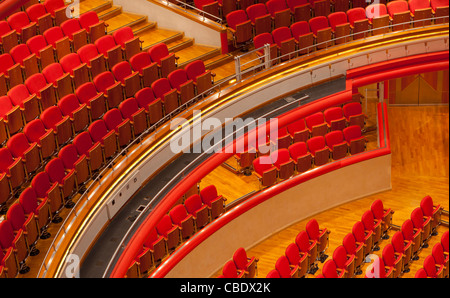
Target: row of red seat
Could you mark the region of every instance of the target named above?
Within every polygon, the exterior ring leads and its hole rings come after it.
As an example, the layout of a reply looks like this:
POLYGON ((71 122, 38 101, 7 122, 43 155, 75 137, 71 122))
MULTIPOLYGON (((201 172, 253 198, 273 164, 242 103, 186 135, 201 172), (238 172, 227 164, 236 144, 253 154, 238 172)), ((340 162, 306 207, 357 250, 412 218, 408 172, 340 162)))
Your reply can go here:
POLYGON ((355 222, 352 228, 352 232, 347 234, 343 239, 342 244, 337 247, 333 252, 332 258, 325 263, 321 273, 316 278, 350 278, 362 273, 360 268, 368 255, 374 251, 379 249, 379 244, 381 239, 385 239, 388 231, 391 228, 392 218, 394 211, 392 209, 384 207, 383 203, 380 199, 376 199, 371 205, 369 210, 366 210, 362 215, 360 221, 355 222))
POLYGON ((224 265, 222 269, 222 274, 217 277, 220 278, 257 278, 257 264, 260 259, 254 256, 250 257, 247 256, 247 253, 244 248, 240 247, 234 252, 231 260, 227 261, 224 265))
POLYGON ((447 229, 442 235, 440 241, 433 246, 431 254, 425 257, 423 264, 423 267, 416 271, 415 278, 449 278, 449 232, 447 229))
POLYGON ((314 274, 318 268, 317 262, 324 263, 328 257, 325 253, 329 245, 329 235, 331 232, 328 228, 320 227, 316 219, 313 218, 307 222, 305 229, 299 232, 296 237, 294 242, 290 244, 286 247, 285 254, 278 258, 275 264, 275 269, 271 270, 266 276, 266 278, 300 278, 305 277, 307 273, 314 274))
POLYGON ((355 155, 364 151, 367 141, 361 133, 361 128, 356 125, 345 127, 343 131, 339 130, 332 131, 323 136, 316 136, 309 139, 305 142, 298 142, 291 145, 287 148, 279 149, 271 153, 269 158, 271 162, 267 162, 267 157, 258 157, 254 159, 252 163, 255 174, 260 182, 261 187, 267 187, 277 183, 278 180, 284 180, 289 178, 296 173, 301 173, 311 169, 313 165, 317 167, 325 164, 332 160, 338 160, 344 158, 349 154, 355 155))
MULTIPOLYGON (((311 46, 315 43, 318 49, 331 45, 331 39, 335 38, 336 44, 370 35, 370 30, 374 35, 389 31, 390 24, 393 31, 405 29, 410 27, 410 21, 416 21, 436 17, 435 23, 444 23, 444 19, 439 18, 448 15, 448 2, 436 1, 432 4, 423 2, 398 0, 390 2, 386 5, 382 3, 369 4, 365 9, 357 6, 350 9, 336 11, 332 13, 321 14, 310 17, 309 8, 303 17, 296 18, 292 23, 289 18, 289 9, 286 5, 279 13, 283 12, 287 15, 278 19, 285 21, 273 26, 273 15, 264 9, 264 4, 254 4, 260 8, 249 11, 239 10, 234 11, 227 16, 228 25, 234 37, 235 47, 253 40, 256 49, 262 45, 256 37, 266 33, 271 33, 274 39, 279 39, 275 42, 280 48, 280 42, 294 37, 298 45, 293 43, 284 45, 285 49, 283 53, 293 52, 296 46, 300 49, 311 46), (301 23, 296 25, 290 35, 287 29, 297 23, 301 23), (304 36, 300 41, 298 36, 304 36), (313 35, 314 39, 306 34, 313 35)), ((430 19, 426 21, 414 23, 414 27, 432 24, 430 19)), ((285 0, 270 0, 283 2, 285 0)))
MULTIPOLYGON (((283 128, 278 130, 277 139, 273 141, 269 132, 266 140, 264 140, 262 145, 268 150, 274 147, 278 149, 284 148, 288 149, 290 145, 300 142, 307 142, 309 138, 320 136, 325 137, 326 134, 337 130, 342 130, 350 126, 359 126, 363 131, 367 117, 362 111, 361 103, 357 102, 351 102, 338 107, 331 107, 313 114, 301 119, 299 119, 283 128)), ((255 144, 246 144, 246 151, 234 154, 240 168, 239 171, 242 171, 252 166, 252 163, 259 150, 255 139, 255 144)), ((330 141, 334 136, 330 135, 330 141)), ((298 146, 297 150, 302 149, 298 146)), ((298 172, 303 172, 303 169, 298 172)), ((352 152, 356 152, 354 149, 352 152)))
POLYGON ((409 219, 405 220, 402 224, 400 230, 394 233, 390 243, 387 243, 382 252, 381 257, 377 258, 371 271, 366 273, 366 277, 379 277, 381 278, 392 277, 396 278, 409 271, 409 267, 412 261, 420 259, 418 255, 422 248, 427 247, 427 243, 431 235, 435 234, 436 228, 440 223, 440 216, 442 209, 439 205, 434 205, 432 198, 427 196, 421 200, 420 205, 413 210, 409 219))
POLYGON ((200 190, 199 193, 191 195, 182 203, 177 204, 160 220, 156 226, 147 237, 142 248, 129 268, 127 277, 141 277, 148 273, 149 270, 158 266, 162 259, 174 251, 178 246, 196 233, 210 222, 220 216, 225 210, 225 198, 217 193, 217 188, 213 185, 209 185, 200 190))

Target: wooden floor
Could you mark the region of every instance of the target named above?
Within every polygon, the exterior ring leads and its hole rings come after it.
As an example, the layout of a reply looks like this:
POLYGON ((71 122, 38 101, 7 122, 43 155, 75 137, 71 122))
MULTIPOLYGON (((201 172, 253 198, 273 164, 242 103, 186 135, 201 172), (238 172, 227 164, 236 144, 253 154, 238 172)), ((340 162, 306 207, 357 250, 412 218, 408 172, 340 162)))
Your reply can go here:
MULTIPOLYGON (((375 199, 381 199, 386 207, 392 208, 395 212, 393 218, 393 225, 401 225, 406 219, 410 218, 411 211, 419 205, 422 198, 427 195, 431 196, 435 203, 441 204, 445 210, 449 210, 449 145, 448 141, 449 127, 449 106, 390 106, 388 110, 392 153, 392 190, 347 203, 322 213, 312 216, 319 221, 320 227, 326 227, 331 231, 327 253, 330 259, 335 248, 341 244, 345 235, 350 232, 353 225, 370 206, 375 199)), ((248 256, 258 256, 258 277, 265 277, 270 270, 274 269, 276 260, 284 253, 286 247, 293 242, 298 232, 305 229, 306 224, 312 217, 303 220, 280 232, 270 236, 263 242, 247 250, 248 256)), ((248 177, 241 179, 251 181, 247 184, 230 187, 225 177, 214 172, 208 179, 203 179, 202 183, 215 183, 223 194, 232 198, 239 197, 245 188, 250 189, 255 185, 248 177)), ((420 259, 411 263, 410 273, 405 273, 402 277, 414 277, 415 272, 422 267, 424 258, 429 255, 434 244, 439 241, 443 231, 448 230, 448 226, 440 226, 438 230, 438 236, 433 236, 429 242, 429 247, 420 251, 420 259)), ((380 256, 383 248, 391 239, 381 241, 381 249, 374 253, 380 256)), ((323 263, 319 263, 319 270, 314 274, 307 277, 314 277, 321 273, 323 263)), ((392 236, 395 230, 391 230, 388 235, 392 236)), ((217 276, 222 272, 217 272, 213 277, 217 276)), ((447 222, 449 217, 443 217, 447 222)), ((362 268, 363 272, 368 264, 362 268)), ((356 277, 364 277, 363 274, 356 277)))

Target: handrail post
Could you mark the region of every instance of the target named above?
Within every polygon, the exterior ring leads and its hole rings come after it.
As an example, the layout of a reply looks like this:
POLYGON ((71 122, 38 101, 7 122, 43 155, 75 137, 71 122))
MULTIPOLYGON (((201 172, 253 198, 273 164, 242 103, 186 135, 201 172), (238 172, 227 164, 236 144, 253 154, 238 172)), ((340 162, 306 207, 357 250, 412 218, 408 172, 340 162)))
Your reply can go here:
POLYGON ((236 81, 239 82, 242 80, 241 69, 241 65, 240 56, 236 56, 234 57, 235 61, 235 69, 236 77, 236 81))
POLYGON ((265 44, 264 47, 264 65, 265 69, 269 69, 271 64, 270 61, 270 44, 265 44))

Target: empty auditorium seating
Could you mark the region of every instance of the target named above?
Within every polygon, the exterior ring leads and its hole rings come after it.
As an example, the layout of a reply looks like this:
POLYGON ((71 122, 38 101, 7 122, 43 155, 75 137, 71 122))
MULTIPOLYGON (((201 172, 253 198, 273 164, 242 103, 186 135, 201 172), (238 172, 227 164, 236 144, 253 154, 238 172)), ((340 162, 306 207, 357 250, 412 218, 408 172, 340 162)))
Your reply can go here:
POLYGON ((23 119, 22 112, 19 106, 12 104, 10 97, 6 95, 0 97, 0 118, 2 118, 4 124, 7 130, 7 134, 11 135, 17 132, 22 129, 25 123, 23 119))
POLYGON ((289 178, 294 175, 295 168, 295 164, 293 159, 291 157, 288 149, 284 148, 277 150, 270 155, 272 162, 272 163, 276 168, 278 173, 277 175, 279 179, 284 180, 289 178))
POLYGON ((123 53, 124 59, 128 60, 136 54, 142 51, 142 45, 143 41, 140 40, 138 36, 134 36, 132 28, 128 26, 117 29, 113 34, 112 34, 116 43, 121 46, 123 53))
POLYGON ((15 30, 11 28, 11 27, 6 20, 2 20, 1 22, 0 20, 0 46, 3 51, 3 53, 9 53, 10 50, 19 43, 19 39, 15 30))
POLYGON ((48 44, 52 46, 55 52, 56 56, 60 59, 71 52, 71 44, 68 36, 65 36, 60 26, 55 26, 46 30, 43 34, 48 44))
POLYGON ((362 214, 361 219, 362 224, 363 222, 364 228, 365 230, 374 232, 373 233, 373 250, 375 251, 379 250, 379 243, 381 239, 382 229, 381 221, 376 220, 373 215, 371 210, 367 210, 362 214))
POLYGON ((106 35, 97 39, 94 43, 96 46, 99 52, 100 53, 104 55, 106 61, 109 68, 110 69, 116 64, 119 62, 123 61, 123 56, 122 49, 121 45, 116 43, 113 36, 111 35, 106 35))
POLYGON ((237 269, 237 268, 233 260, 228 260, 224 265, 222 269, 222 273, 224 278, 244 278, 245 276, 245 272, 237 269))
POLYGON ((396 231, 392 237, 391 243, 397 255, 401 256, 403 259, 403 265, 402 272, 409 272, 409 268, 408 267, 410 263, 412 260, 412 254, 413 244, 411 240, 406 241, 403 236, 402 232, 400 231, 396 231))
POLYGON ((198 60, 191 62, 184 67, 187 73, 189 79, 193 80, 196 90, 196 94, 199 95, 210 90, 213 86, 214 82, 215 73, 208 69, 207 70, 203 60, 198 60))
POLYGON ((295 170, 299 173, 301 173, 311 169, 313 162, 312 156, 310 152, 308 152, 308 148, 306 143, 304 142, 299 142, 292 144, 288 149, 291 157, 295 165, 295 170))
POLYGON ((124 101, 119 104, 119 109, 121 113, 123 118, 129 120, 132 127, 133 138, 141 134, 146 131, 148 127, 147 114, 144 107, 139 107, 138 103, 134 97, 130 97, 124 101))
POLYGON ((56 62, 49 65, 42 70, 42 73, 46 79, 48 83, 52 83, 57 94, 59 99, 68 94, 73 92, 72 80, 70 74, 65 72, 61 64, 56 62))
POLYGON ((109 109, 117 107, 124 98, 123 92, 123 88, 121 82, 115 80, 113 72, 106 71, 94 77, 93 82, 98 92, 102 92, 107 104, 107 108, 109 109))
POLYGON ((98 50, 94 43, 88 43, 80 48, 77 52, 79 56, 81 61, 87 65, 91 78, 95 77, 101 73, 106 71, 105 56, 98 52, 98 50))
POLYGON ((179 103, 177 90, 170 85, 170 81, 166 78, 161 78, 152 83, 151 88, 153 91, 156 98, 160 98, 163 104, 165 114, 167 115, 175 111, 179 107, 179 103))
POLYGON ((283 255, 278 258, 278 259, 275 264, 275 268, 278 272, 279 273, 281 278, 299 278, 299 264, 291 265, 286 257, 287 256, 283 255))
POLYGON ((389 243, 384 246, 382 253, 382 258, 385 266, 393 270, 393 278, 397 278, 402 274, 403 270, 403 254, 399 254, 395 252, 393 245, 389 243))
POLYGON ((365 151, 366 147, 367 139, 362 135, 360 127, 356 125, 346 127, 343 131, 344 137, 348 145, 350 154, 355 154, 360 153, 365 151))
POLYGON ((333 160, 338 160, 343 158, 347 156, 348 150, 348 145, 346 141, 344 140, 344 136, 341 130, 336 130, 330 132, 325 135, 325 140, 326 144, 330 151, 330 156, 331 156, 333 160))
POLYGON ((291 18, 290 14, 290 10, 285 0, 270 0, 265 3, 267 10, 271 16, 273 25, 273 28, 276 29, 282 27, 289 27, 291 18))
POLYGON ((246 10, 248 16, 251 21, 253 27, 254 37, 263 33, 270 33, 272 30, 272 24, 271 17, 267 10, 266 6, 262 3, 258 3, 248 6, 246 10))
POLYGON ((371 205, 371 210, 375 219, 382 222, 382 235, 383 239, 387 239, 388 235, 387 234, 391 227, 392 219, 394 212, 391 208, 384 208, 383 202, 379 199, 376 199, 371 205))
MULTIPOLYGON (((4 76, 5 83, 12 87, 17 85, 23 83, 22 69, 21 68, 20 64, 15 62, 9 53, 5 53, 1 55, 0 56, 0 75, 4 76)), ((6 87, 4 91, 6 95, 7 90, 6 87)))
POLYGON ((174 54, 176 53, 171 53, 168 48, 166 44, 161 42, 151 47, 148 52, 152 61, 153 62, 157 63, 159 71, 159 76, 162 78, 166 78, 172 71, 176 70, 178 65, 177 60, 180 58, 174 54))
POLYGON ((421 231, 421 243, 422 247, 427 247, 428 245, 427 243, 429 238, 431 235, 431 218, 429 217, 424 217, 423 213, 420 207, 416 207, 411 213, 411 220, 415 229, 417 229, 421 231))
POLYGON ((430 1, 422 0, 408 0, 409 8, 413 22, 413 27, 420 27, 428 25, 432 24, 431 23, 432 13, 432 9, 430 5, 430 1))
POLYGON ((21 43, 10 50, 10 53, 14 61, 15 62, 20 64, 21 66, 24 77, 26 78, 34 74, 39 72, 39 68, 37 56, 31 52, 26 43, 21 43))
POLYGON ((271 33, 270 33, 265 32, 255 36, 253 39, 254 47, 259 50, 256 52, 259 57, 261 57, 261 61, 269 64, 269 65, 277 63, 278 51, 277 45, 274 41, 271 33), (261 48, 267 44, 270 46, 269 51, 269 53, 270 61, 265 61, 263 57, 264 57, 264 48, 261 48))
POLYGON ((317 16, 309 20, 309 24, 312 32, 313 32, 315 40, 316 48, 319 49, 323 49, 332 46, 332 30, 328 22, 328 21, 327 17, 322 15, 323 16, 317 16))
POLYGON ((37 25, 36 23, 31 21, 25 11, 20 11, 18 12, 11 14, 13 15, 8 16, 7 21, 11 28, 15 30, 19 35, 20 37, 20 41, 25 44, 27 40, 33 36, 37 35, 37 25))
POLYGON ((306 126, 305 120, 303 119, 299 119, 294 122, 290 123, 287 127, 287 129, 292 138, 293 142, 293 143, 302 142, 306 142, 310 135, 310 134, 306 126))
POLYGON ((343 277, 346 278, 350 278, 354 277, 355 273, 355 268, 356 256, 351 254, 348 254, 344 246, 340 245, 333 251, 332 260, 335 262, 337 269, 343 271, 344 273, 343 277))
POLYGON ((318 167, 328 163, 330 156, 330 150, 326 144, 325 138, 322 136, 317 136, 311 138, 307 140, 307 143, 308 149, 311 154, 313 158, 314 165, 318 167))
POLYGON ((195 230, 194 219, 192 215, 188 213, 184 205, 182 204, 177 204, 179 205, 175 205, 170 211, 169 214, 172 221, 174 225, 178 226, 179 229, 181 234, 181 239, 184 240, 190 238, 195 232, 195 230))
POLYGON ((207 225, 210 221, 209 216, 208 205, 204 203, 203 202, 199 194, 195 194, 190 196, 185 200, 184 204, 186 209, 188 213, 192 215, 195 221, 196 229, 198 230, 202 228, 207 225))
POLYGON ((216 0, 194 0, 194 3, 195 7, 207 13, 208 14, 204 14, 204 16, 214 21, 218 18, 220 18, 220 13, 219 2, 216 0))
POLYGON ((83 84, 89 81, 89 73, 88 69, 87 64, 82 61, 80 57, 77 53, 71 53, 60 59, 60 63, 65 73, 69 73, 72 79, 74 88, 77 88, 83 84))
POLYGON ((9 138, 6 144, 14 159, 21 159, 27 174, 30 175, 36 171, 42 164, 42 160, 40 152, 36 142, 30 143, 24 133, 17 133, 9 138))
POLYGON ((295 238, 295 243, 297 246, 301 254, 307 254, 308 256, 308 268, 307 272, 311 274, 313 274, 318 270, 318 266, 316 262, 316 261, 318 257, 318 244, 317 240, 311 239, 309 237, 306 231, 303 230, 299 232, 295 238))
MULTIPOLYGON (((280 27, 272 31, 273 40, 277 46, 279 54, 280 60, 283 61, 288 60, 295 57, 296 44, 295 39, 292 35, 290 28, 286 26, 280 27)), ((273 1, 275 0, 270 0, 273 1)))
POLYGON ((369 35, 368 31, 370 28, 369 21, 366 16, 365 9, 361 7, 355 7, 353 8, 348 10, 347 13, 347 17, 350 24, 350 27, 352 30, 353 39, 358 39, 363 38, 369 35))
POLYGON ((178 69, 171 72, 167 77, 170 83, 171 87, 177 89, 180 105, 185 104, 195 97, 195 87, 192 79, 189 79, 186 70, 182 69, 178 69))
POLYGON ((143 249, 141 253, 136 257, 139 263, 140 269, 141 274, 145 274, 151 267, 156 265, 160 263, 162 259, 166 256, 167 252, 163 236, 159 235, 154 227, 151 231, 145 241, 143 249))
POLYGON ((448 23, 449 19, 448 17, 449 15, 449 5, 448 0, 431 0, 430 3, 434 17, 434 22, 435 24, 448 23))
POLYGON ((160 98, 156 98, 153 90, 149 87, 144 87, 135 94, 135 98, 139 105, 139 106, 144 108, 148 114, 149 122, 150 125, 153 125, 159 122, 162 118, 164 114, 163 108, 163 104, 160 98))
POLYGON ((408 29, 410 26, 410 19, 411 19, 408 2, 403 0, 395 0, 387 3, 386 7, 392 24, 392 30, 394 31, 408 29))
POLYGON ((257 277, 257 264, 259 260, 257 257, 251 256, 253 257, 248 257, 247 254, 246 250, 240 246, 233 254, 232 258, 234 263, 235 263, 237 270, 240 270, 241 272, 245 272, 245 278, 253 278, 257 277))
POLYGON ((110 131, 114 131, 117 137, 118 146, 121 148, 127 146, 131 142, 133 137, 132 134, 131 124, 129 119, 124 119, 119 109, 117 108, 113 108, 106 112, 103 118, 105 124, 109 132, 110 131))
POLYGON ((277 181, 277 174, 278 176, 277 167, 273 166, 271 162, 265 158, 264 162, 262 162, 262 158, 258 156, 253 162, 253 166, 254 172, 259 181, 261 187, 267 187, 272 185, 276 183, 277 181))
POLYGON ((90 119, 90 121, 96 120, 102 117, 106 111, 106 103, 103 91, 99 93, 97 89, 93 82, 88 82, 83 84, 74 91, 78 99, 81 104, 86 104, 88 108, 90 119))
POLYGON ((253 38, 253 35, 251 22, 247 15, 245 11, 241 9, 242 10, 235 10, 227 14, 226 17, 228 29, 231 33, 233 37, 234 46, 239 47, 248 42, 253 38))
POLYGON ((309 23, 306 21, 299 21, 294 23, 290 26, 290 27, 292 34, 296 41, 299 55, 300 54, 306 54, 314 50, 313 48, 314 40, 314 34, 310 29, 309 23))
POLYGON ((114 75, 115 79, 121 83, 126 98, 134 96, 134 95, 141 87, 140 81, 139 72, 133 70, 129 62, 127 61, 122 61, 113 66, 111 71, 114 75))
POLYGON ((66 10, 67 6, 63 0, 46 0, 43 2, 46 9, 52 16, 56 25, 61 25, 67 18, 66 10))
POLYGON ((53 20, 51 15, 46 9, 43 3, 36 3, 26 8, 26 12, 31 22, 33 22, 37 24, 37 31, 41 34, 45 31, 51 27, 53 27, 53 20))
POLYGON ((344 278, 345 276, 345 271, 340 269, 337 267, 335 261, 332 259, 328 259, 324 264, 322 270, 322 275, 326 278, 344 278))
POLYGON ((163 236, 167 247, 167 250, 170 252, 174 250, 178 245, 180 241, 180 231, 178 226, 173 224, 168 214, 165 214, 159 222, 156 228, 159 235, 163 236))
POLYGON ((292 243, 287 246, 285 251, 285 255, 291 266, 298 266, 298 277, 300 278, 305 277, 308 271, 309 267, 308 268, 309 262, 309 257, 308 253, 302 252, 301 252, 296 243, 292 243))
POLYGON ((14 158, 9 149, 5 147, 0 148, 0 173, 4 173, 8 179, 12 190, 20 188, 22 184, 26 181, 27 177, 26 175, 24 166, 21 158, 14 158))
POLYGON ((323 112, 325 120, 328 126, 328 131, 343 130, 346 126, 346 120, 344 117, 343 111, 341 107, 330 107, 332 108, 328 108, 323 112))
POLYGON ((328 20, 335 40, 335 44, 339 44, 347 42, 351 40, 350 34, 351 32, 350 28, 350 24, 348 21, 346 12, 342 11, 337 11, 328 15, 328 20))
POLYGON ((209 211, 211 220, 214 220, 225 212, 225 205, 226 199, 222 195, 218 195, 216 187, 213 185, 209 185, 200 190, 200 196, 202 200, 202 202, 208 206, 209 211))
POLYGON ((27 258, 29 254, 29 249, 25 239, 23 231, 19 231, 16 235, 9 220, 5 220, 0 223, 0 244, 4 251, 7 251, 3 254, 8 255, 12 254, 10 258, 14 258, 14 262, 18 265, 19 273, 23 274, 29 272, 30 268, 25 263, 27 258))
POLYGON ((37 195, 33 187, 27 187, 20 195, 19 202, 23 209, 25 216, 33 216, 36 220, 37 226, 39 230, 40 239, 47 239, 51 236, 47 229, 51 223, 52 217, 48 198, 38 199, 37 195))
POLYGON ((357 243, 354 235, 350 231, 343 239, 342 244, 346 251, 348 255, 354 255, 355 257, 355 275, 363 274, 360 268, 361 268, 365 261, 364 252, 364 243, 357 243))
POLYGON ((443 278, 444 272, 444 266, 437 265, 433 255, 428 255, 425 259, 423 263, 423 267, 428 277, 433 278, 443 278))
POLYGON ((129 61, 134 71, 138 71, 142 82, 142 87, 150 87, 153 82, 160 78, 159 73, 158 64, 155 62, 153 62, 148 52, 141 52, 131 57, 129 61))
POLYGON ((358 222, 355 222, 352 228, 352 233, 354 236, 357 244, 360 245, 362 244, 364 247, 364 257, 365 257, 370 254, 373 250, 373 231, 369 230, 366 230, 362 222, 360 221, 356 221, 358 222))
POLYGON ((447 277, 448 279, 449 273, 449 266, 448 268, 449 262, 449 255, 444 252, 444 250, 443 245, 439 242, 433 246, 432 251, 432 255, 435 261, 436 265, 437 265, 441 268, 443 268, 443 277, 447 277))
POLYGON ((409 219, 408 219, 403 222, 401 227, 401 231, 406 241, 412 241, 413 246, 412 251, 412 259, 417 261, 418 257, 419 259, 418 254, 421 248, 422 243, 421 238, 421 230, 419 229, 415 229, 411 220, 409 219))
POLYGON ((105 35, 106 33, 107 28, 108 24, 102 20, 99 19, 98 14, 94 11, 89 11, 84 13, 79 16, 79 20, 81 27, 85 29, 88 33, 89 35, 89 39, 90 43, 94 43, 97 39, 105 35))
POLYGON ((327 123, 325 121, 324 114, 321 112, 317 112, 312 114, 305 117, 306 127, 308 128, 311 137, 321 136, 325 136, 325 135, 328 131, 327 123))
POLYGON ((381 34, 389 32, 389 15, 387 11, 386 5, 383 3, 372 3, 366 7, 366 15, 371 25, 372 33, 374 35, 381 34))
POLYGON ((16 106, 19 106, 25 121, 27 123, 39 117, 40 109, 38 101, 36 95, 30 94, 27 88, 24 84, 19 84, 10 89, 7 95, 10 99, 12 104, 16 106))
POLYGON ((115 130, 108 130, 105 122, 103 119, 99 119, 93 122, 92 122, 88 129, 90 135, 94 143, 100 142, 102 148, 103 154, 105 160, 109 160, 118 152, 118 147, 115 130))
POLYGON ((307 222, 306 227, 306 231, 310 240, 316 240, 318 245, 318 258, 322 263, 328 257, 325 253, 329 245, 329 235, 331 232, 329 229, 325 228, 320 228, 318 223, 316 219, 312 219, 307 222))
POLYGON ((436 230, 437 226, 441 224, 441 216, 443 208, 440 204, 435 204, 433 203, 433 199, 428 195, 423 198, 420 203, 420 206, 424 216, 427 217, 431 217, 431 232, 434 236, 435 235, 437 234, 436 230))
POLYGON ((43 35, 36 35, 28 40, 26 44, 28 47, 31 53, 34 53, 38 59, 41 69, 45 68, 47 66, 52 63, 56 62, 54 50, 51 44, 48 44, 43 35))
POLYGON ((311 17, 311 9, 310 2, 307 0, 287 0, 286 2, 291 12, 293 22, 305 21, 307 22, 311 17))

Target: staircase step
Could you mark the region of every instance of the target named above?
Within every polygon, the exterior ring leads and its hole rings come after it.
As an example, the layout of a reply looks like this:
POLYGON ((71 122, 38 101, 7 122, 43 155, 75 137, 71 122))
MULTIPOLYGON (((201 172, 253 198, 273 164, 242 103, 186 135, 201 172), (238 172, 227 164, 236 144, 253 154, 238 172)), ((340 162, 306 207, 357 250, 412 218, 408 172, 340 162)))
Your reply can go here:
POLYGON ((122 13, 122 8, 123 7, 119 6, 112 5, 112 6, 106 9, 99 12, 98 15, 99 19, 102 20, 106 21, 113 17, 118 15, 122 13))
POLYGON ((217 68, 226 64, 230 62, 234 61, 234 57, 232 54, 228 53, 229 54, 221 54, 214 57, 205 61, 205 67, 208 69, 212 69, 217 68))
POLYGON ((171 52, 176 52, 191 46, 194 44, 194 39, 192 38, 184 37, 181 39, 179 39, 175 41, 168 44, 167 45, 170 53, 171 52))
POLYGON ((177 52, 177 56, 179 57, 178 63, 179 67, 183 67, 189 63, 195 60, 199 59, 205 61, 221 54, 221 49, 209 46, 195 44, 185 49, 183 49, 177 52))
POLYGON ((163 42, 167 44, 180 40, 184 37, 184 33, 176 31, 159 28, 156 25, 153 29, 142 32, 138 35, 143 42, 142 47, 144 51, 147 50, 154 45, 163 42))
POLYGON ((109 9, 113 6, 113 2, 112 1, 104 0, 86 0, 84 1, 80 1, 79 6, 79 13, 82 14, 89 11, 94 11, 98 13, 98 14, 105 10, 109 9))
POLYGON ((110 34, 119 29, 127 26, 132 27, 136 26, 140 26, 146 23, 147 23, 147 16, 140 15, 128 13, 127 12, 123 12, 106 20, 108 24, 107 31, 108 29, 107 33, 110 34))

